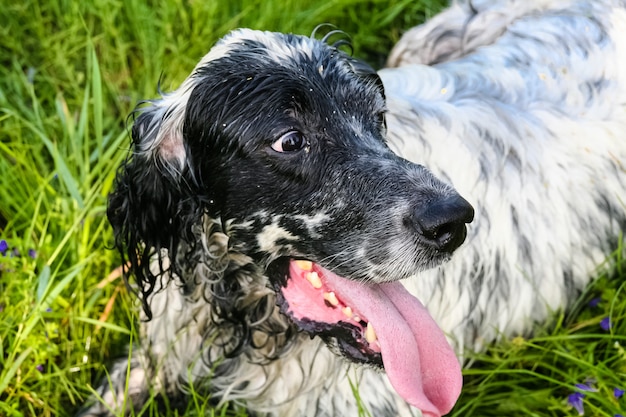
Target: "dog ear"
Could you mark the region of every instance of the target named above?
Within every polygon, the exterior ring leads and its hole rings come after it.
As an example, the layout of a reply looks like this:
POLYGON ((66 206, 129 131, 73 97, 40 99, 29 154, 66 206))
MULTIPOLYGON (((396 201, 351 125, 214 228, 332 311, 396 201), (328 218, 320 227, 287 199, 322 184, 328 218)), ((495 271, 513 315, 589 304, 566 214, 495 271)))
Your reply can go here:
POLYGON ((132 144, 128 157, 118 170, 113 191, 109 196, 107 215, 113 227, 116 247, 122 255, 123 264, 135 278, 137 286, 132 289, 140 295, 146 314, 151 317, 147 302, 148 296, 155 290, 157 278, 163 271, 165 265, 175 268, 175 262, 163 262, 165 248, 170 259, 175 260, 181 241, 193 242, 191 229, 202 214, 195 187, 192 165, 182 135, 182 127, 186 101, 170 97, 152 102, 150 106, 136 110, 136 118, 132 128, 132 144), (150 268, 153 257, 158 260, 158 272, 150 268))

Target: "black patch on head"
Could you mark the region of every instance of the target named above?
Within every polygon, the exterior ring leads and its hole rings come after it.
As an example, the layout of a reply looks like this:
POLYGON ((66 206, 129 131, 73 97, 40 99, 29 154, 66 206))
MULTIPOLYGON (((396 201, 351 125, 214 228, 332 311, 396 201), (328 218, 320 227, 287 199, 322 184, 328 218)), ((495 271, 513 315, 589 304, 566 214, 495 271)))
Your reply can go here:
MULTIPOLYGON (((153 102, 153 106, 142 110, 133 127, 133 147, 131 155, 118 172, 115 191, 110 196, 108 214, 115 231, 116 242, 135 275, 146 312, 150 315, 146 297, 154 291, 158 278, 150 269, 150 258, 165 249, 172 262, 172 272, 183 277, 181 262, 191 271, 194 267, 192 254, 201 249, 199 229, 205 216, 241 225, 231 239, 231 246, 251 257, 261 269, 278 256, 302 257, 313 260, 347 278, 367 281, 377 277, 363 275, 369 270, 368 254, 357 253, 361 247, 376 244, 381 251, 369 254, 384 271, 384 256, 392 257, 394 239, 405 239, 416 253, 405 256, 403 270, 414 271, 445 259, 437 250, 419 244, 414 228, 404 226, 398 207, 406 207, 409 213, 455 192, 438 182, 428 171, 397 156, 386 146, 384 120, 385 104, 381 80, 371 67, 324 43, 293 35, 259 34, 260 40, 236 39, 222 56, 201 64, 185 83, 179 102, 166 101, 172 108, 158 107, 166 100, 153 102), (278 236, 271 246, 262 250, 258 241, 261 232, 270 225, 285 230, 297 239, 282 239, 278 236), (325 215, 323 225, 313 225, 306 220, 325 215), (282 149, 282 141, 289 134, 294 134, 282 149), (159 142, 161 129, 167 137, 159 142)), ((225 285, 218 293, 238 290, 225 285)))

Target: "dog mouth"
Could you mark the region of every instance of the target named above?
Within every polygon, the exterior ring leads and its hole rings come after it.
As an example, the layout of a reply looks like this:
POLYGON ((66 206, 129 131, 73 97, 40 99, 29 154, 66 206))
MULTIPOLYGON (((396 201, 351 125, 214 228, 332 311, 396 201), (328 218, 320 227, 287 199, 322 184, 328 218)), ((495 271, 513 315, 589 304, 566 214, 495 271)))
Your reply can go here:
POLYGON ((341 354, 352 361, 376 366, 384 369, 394 389, 410 404, 422 410, 424 416, 440 416, 450 412, 460 393, 462 380, 460 364, 444 335, 420 301, 409 293, 400 282, 388 282, 380 284, 364 283, 341 277, 311 261, 282 258, 272 264, 272 270, 279 279, 275 280, 280 308, 297 326, 311 335, 320 337, 341 354))

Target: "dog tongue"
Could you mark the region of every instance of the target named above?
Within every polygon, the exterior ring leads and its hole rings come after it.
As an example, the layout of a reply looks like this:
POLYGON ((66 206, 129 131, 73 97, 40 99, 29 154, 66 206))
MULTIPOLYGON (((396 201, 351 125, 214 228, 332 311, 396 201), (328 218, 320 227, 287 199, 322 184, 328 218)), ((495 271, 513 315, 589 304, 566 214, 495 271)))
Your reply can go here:
POLYGON ((410 404, 422 410, 424 416, 442 416, 451 410, 460 394, 462 383, 461 368, 453 350, 448 343, 444 335, 421 302, 413 296, 398 282, 387 283, 375 285, 366 285, 342 278, 328 271, 324 271, 326 280, 342 298, 346 304, 353 306, 365 316, 372 325, 377 335, 385 370, 394 389, 410 404))

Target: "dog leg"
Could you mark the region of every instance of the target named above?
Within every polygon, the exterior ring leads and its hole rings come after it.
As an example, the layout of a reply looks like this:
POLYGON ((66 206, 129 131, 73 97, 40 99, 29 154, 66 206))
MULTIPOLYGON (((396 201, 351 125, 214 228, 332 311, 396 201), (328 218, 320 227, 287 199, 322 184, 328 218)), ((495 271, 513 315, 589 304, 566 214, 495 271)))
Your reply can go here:
POLYGON ((479 1, 455 2, 448 8, 423 24, 408 30, 394 47, 391 52, 387 62, 387 67, 396 67, 413 64, 432 65, 457 59, 472 52, 481 46, 491 44, 507 30, 510 24, 521 16, 535 12, 539 9, 544 9, 549 6, 549 2, 527 2, 513 5, 511 0, 503 0, 496 2, 483 2, 479 1))

